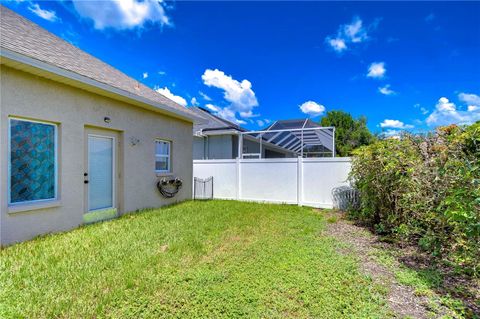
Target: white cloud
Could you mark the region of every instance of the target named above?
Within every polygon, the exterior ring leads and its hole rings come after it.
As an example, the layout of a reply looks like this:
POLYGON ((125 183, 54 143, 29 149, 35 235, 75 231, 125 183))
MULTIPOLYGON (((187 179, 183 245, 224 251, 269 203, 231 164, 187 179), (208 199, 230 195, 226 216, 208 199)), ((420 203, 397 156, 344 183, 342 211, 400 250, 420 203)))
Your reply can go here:
POLYGON ((475 105, 469 105, 467 109, 468 109, 469 112, 472 112, 480 110, 480 107, 475 105))
POLYGON ((366 30, 362 25, 362 21, 359 17, 355 17, 352 22, 351 24, 348 24, 344 26, 344 33, 349 40, 354 43, 357 43, 362 42, 368 39, 367 31, 366 30))
POLYGON ((46 20, 53 22, 57 20, 58 20, 58 18, 55 11, 47 10, 40 8, 39 4, 33 3, 28 8, 29 10, 38 16, 46 20))
POLYGON ((82 17, 93 20, 95 28, 101 30, 107 28, 120 29, 130 29, 138 27, 142 27, 147 23, 157 23, 161 25, 170 25, 169 17, 166 15, 162 0, 146 0, 142 1, 136 0, 112 0, 96 1, 72 0, 75 8, 82 17))
POLYGON ((262 119, 264 120, 256 120, 256 122, 259 127, 263 127, 271 123, 271 120, 267 119, 262 119))
POLYGON ((413 125, 406 124, 401 121, 398 120, 386 119, 381 123, 380 122, 380 127, 384 128, 403 129, 410 129, 414 127, 413 125))
POLYGON ((143 75, 143 79, 149 78, 147 77, 149 76, 148 72, 144 72, 143 75))
POLYGON ((216 115, 227 120, 240 125, 247 124, 247 122, 243 120, 239 119, 236 118, 236 113, 227 107, 222 108, 208 104, 207 103, 207 108, 208 108, 213 111, 216 112, 216 115))
POLYGON ((212 100, 209 96, 204 93, 200 91, 199 90, 199 94, 204 100, 208 101, 212 101, 212 100))
POLYGON ((418 103, 414 105, 414 107, 419 109, 422 114, 425 115, 429 113, 429 110, 424 107, 423 107, 418 103))
POLYGON ((198 106, 199 104, 196 98, 197 97, 192 97, 191 101, 190 102, 192 106, 198 106))
POLYGON ((155 92, 156 91, 161 94, 173 101, 183 106, 187 106, 187 102, 183 97, 175 95, 166 87, 163 88, 155 88, 155 92))
POLYGON ((224 90, 224 98, 235 106, 236 110, 244 112, 252 111, 253 107, 259 106, 254 92, 251 87, 252 87, 251 82, 245 79, 240 82, 234 79, 230 75, 226 75, 224 72, 217 69, 213 70, 207 69, 202 76, 204 84, 211 87, 212 86, 224 90))
POLYGON ((468 105, 468 110, 471 111, 475 111, 479 109, 480 107, 480 96, 476 95, 477 94, 465 93, 460 93, 458 96, 459 100, 463 102, 468 105))
MULTIPOLYGON (((458 110, 456 105, 447 98, 442 96, 438 101, 436 105, 435 110, 427 117, 426 122, 428 125, 433 126, 455 124, 470 124, 476 121, 480 120, 480 108, 477 108, 478 105, 469 105, 466 110, 468 111, 458 110)), ((460 93, 459 98, 462 102, 466 103, 471 102, 477 102, 476 97, 479 97, 474 94, 468 94, 460 93)))
MULTIPOLYGON (((350 24, 345 24, 340 26, 335 36, 329 36, 325 39, 328 45, 329 45, 337 52, 342 52, 348 49, 348 44, 354 44, 363 42, 369 39, 368 32, 368 28, 364 27, 362 20, 358 17, 354 17, 350 24)), ((371 27, 376 27, 379 21, 375 21, 371 27)))
POLYGON ((386 72, 385 63, 383 62, 374 62, 369 66, 368 70, 367 77, 376 78, 382 78, 384 77, 386 72))
POLYGON ((158 71, 158 74, 162 76, 167 74, 166 73, 165 71, 164 71, 158 71))
POLYGON ((389 129, 381 133, 384 136, 388 138, 395 139, 400 139, 402 131, 394 129, 389 129))
POLYGON ((312 117, 315 117, 321 115, 325 110, 325 106, 324 106, 313 101, 307 101, 300 105, 299 107, 302 112, 312 117))
POLYGON ((240 117, 245 118, 259 117, 260 115, 261 114, 256 114, 251 111, 246 111, 248 112, 239 112, 240 117))
MULTIPOLYGON (((241 81, 234 80, 232 76, 224 74, 224 72, 217 69, 213 70, 207 69, 202 76, 202 79, 205 85, 223 90, 224 99, 231 104, 218 111, 218 115, 228 120, 243 124, 242 121, 237 119, 237 113, 242 118, 249 118, 259 116, 253 113, 253 109, 258 106, 258 102, 252 87, 251 82, 245 79, 241 81)), ((200 92, 202 97, 210 99, 209 97, 200 92)))
POLYGON ((436 107, 439 111, 446 112, 451 112, 456 111, 456 107, 454 103, 450 102, 446 97, 441 97, 438 102, 436 106, 436 107))
POLYGON ((222 109, 212 104, 206 104, 205 107, 211 111, 216 112, 218 112, 222 109))
POLYGON ((379 87, 378 89, 381 94, 388 95, 393 95, 397 93, 391 89, 390 90, 390 85, 388 84, 382 87, 379 87))
POLYGON ((341 52, 347 49, 347 46, 345 40, 340 38, 336 38, 332 39, 328 39, 328 42, 333 49, 338 52, 341 52))

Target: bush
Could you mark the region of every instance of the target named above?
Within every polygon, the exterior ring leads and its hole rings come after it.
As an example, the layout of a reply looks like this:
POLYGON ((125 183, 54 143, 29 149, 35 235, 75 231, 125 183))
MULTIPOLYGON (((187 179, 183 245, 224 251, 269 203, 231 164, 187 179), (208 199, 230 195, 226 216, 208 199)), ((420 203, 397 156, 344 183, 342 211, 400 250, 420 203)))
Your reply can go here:
POLYGON ((390 236, 402 243, 413 243, 454 265, 460 266, 478 275, 480 270, 480 122, 467 127, 452 126, 442 127, 427 135, 404 135, 399 139, 385 139, 357 149, 354 153, 351 176, 352 183, 359 190, 361 199, 359 209, 350 213, 352 217, 370 225, 379 233, 390 236))

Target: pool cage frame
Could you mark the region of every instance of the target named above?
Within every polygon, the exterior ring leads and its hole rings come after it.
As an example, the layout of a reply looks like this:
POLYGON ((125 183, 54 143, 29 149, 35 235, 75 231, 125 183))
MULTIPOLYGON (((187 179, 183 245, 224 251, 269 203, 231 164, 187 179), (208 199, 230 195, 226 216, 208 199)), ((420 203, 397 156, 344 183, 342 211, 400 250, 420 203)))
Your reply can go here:
POLYGON ((263 144, 268 145, 272 145, 287 151, 291 152, 297 156, 302 158, 314 153, 331 154, 331 157, 335 157, 335 127, 305 127, 307 123, 308 119, 303 124, 303 128, 279 129, 270 129, 275 123, 268 129, 264 130, 239 132, 238 151, 238 155, 240 159, 251 158, 262 158, 262 148, 263 144), (244 136, 254 137, 255 139, 259 141, 259 153, 243 153, 243 142, 244 136), (304 149, 310 146, 321 146, 330 151, 320 152, 308 152, 304 149))

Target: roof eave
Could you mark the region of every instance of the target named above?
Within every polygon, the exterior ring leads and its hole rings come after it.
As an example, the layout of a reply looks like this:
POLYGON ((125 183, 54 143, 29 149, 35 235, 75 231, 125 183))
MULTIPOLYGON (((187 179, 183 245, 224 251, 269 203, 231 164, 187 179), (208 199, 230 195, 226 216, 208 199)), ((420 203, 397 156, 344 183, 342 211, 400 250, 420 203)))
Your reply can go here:
POLYGON ((221 128, 217 129, 207 129, 199 130, 197 131, 202 133, 200 134, 206 136, 223 135, 235 135, 239 134, 239 131, 235 129, 223 128, 224 129, 221 128))
POLYGON ((71 71, 66 70, 5 48, 0 48, 0 64, 4 65, 40 76, 82 89, 128 103, 142 108, 148 110, 159 113, 193 123, 193 122, 199 119, 195 116, 181 112, 161 104, 109 85, 71 71))
POLYGON ((227 130, 230 130, 238 132, 245 132, 246 130, 239 129, 235 127, 219 127, 215 128, 207 128, 201 129, 205 132, 210 131, 227 130))

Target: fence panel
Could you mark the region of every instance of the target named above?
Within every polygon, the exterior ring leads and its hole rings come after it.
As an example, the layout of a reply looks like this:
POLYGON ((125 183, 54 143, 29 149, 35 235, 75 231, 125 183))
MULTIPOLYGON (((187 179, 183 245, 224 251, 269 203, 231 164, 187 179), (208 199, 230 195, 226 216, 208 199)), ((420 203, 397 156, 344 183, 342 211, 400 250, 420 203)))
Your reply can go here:
POLYGON ((193 160, 193 167, 194 177, 203 178, 214 177, 213 190, 214 198, 225 199, 233 199, 266 202, 273 202, 295 204, 317 207, 329 208, 333 207, 332 190, 337 187, 348 185, 347 178, 351 168, 350 158, 286 158, 280 159, 203 160, 193 160))
POLYGON ((240 187, 241 199, 246 200, 284 203, 297 204, 297 185, 298 181, 297 170, 297 159, 262 159, 240 160, 240 172, 241 178, 240 187))
POLYGON ((351 167, 351 163, 349 158, 310 158, 306 159, 303 159, 303 175, 302 196, 301 201, 303 205, 316 207, 329 208, 333 206, 332 190, 337 187, 348 185, 347 180, 351 167))
POLYGON ((237 167, 236 160, 195 160, 193 167, 193 176, 204 179, 213 176, 214 183, 213 188, 214 198, 223 199, 237 199, 237 167))

